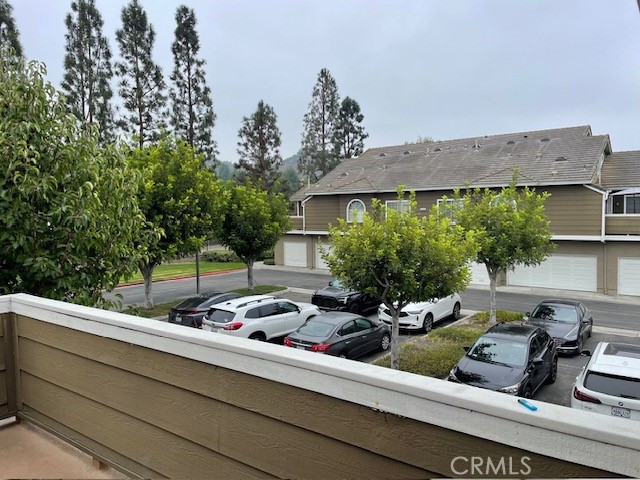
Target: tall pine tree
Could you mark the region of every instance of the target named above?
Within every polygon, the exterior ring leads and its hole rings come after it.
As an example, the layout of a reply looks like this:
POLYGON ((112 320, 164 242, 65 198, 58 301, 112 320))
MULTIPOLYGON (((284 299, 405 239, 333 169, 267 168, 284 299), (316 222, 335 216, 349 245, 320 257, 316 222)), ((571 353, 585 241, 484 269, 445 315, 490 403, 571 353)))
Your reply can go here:
POLYGON ((65 36, 66 42, 66 52, 64 60, 65 71, 62 83, 62 88, 70 111, 86 124, 96 124, 99 128, 101 142, 112 140, 113 131, 113 111, 110 104, 113 94, 109 81, 112 75, 111 54, 107 38, 102 33, 103 19, 95 4, 95 0, 78 0, 71 3, 71 12, 66 16, 65 23, 68 31, 65 36))
POLYGON ((0 0, 0 47, 2 48, 11 47, 17 56, 22 57, 23 55, 22 47, 19 38, 19 34, 12 13, 13 7, 9 4, 8 0, 0 0))
POLYGON ((341 159, 351 158, 360 155, 364 149, 364 141, 368 136, 364 128, 361 124, 364 116, 361 112, 359 104, 354 100, 348 96, 342 101, 339 113, 339 118, 336 133, 335 143, 339 146, 340 155, 341 159))
POLYGON ((121 12, 122 28, 116 31, 116 38, 122 60, 116 63, 116 73, 120 77, 119 90, 127 114, 118 121, 119 126, 127 133, 137 136, 138 145, 141 149, 148 141, 156 139, 164 126, 162 115, 166 100, 164 94, 165 84, 160 66, 154 63, 152 56, 152 52, 155 39, 155 32, 138 0, 132 0, 121 12))
POLYGON ((212 131, 216 118, 211 97, 211 90, 206 83, 204 68, 205 61, 198 57, 200 46, 198 34, 196 30, 196 17, 193 9, 180 5, 177 10, 175 17, 177 25, 175 31, 175 39, 172 45, 172 51, 174 58, 174 68, 170 78, 173 82, 170 88, 171 110, 171 123, 175 135, 181 138, 191 146, 193 150, 203 155, 204 160, 215 165, 217 152, 216 142, 212 138, 212 131))
POLYGON ((244 117, 241 128, 238 133, 239 139, 237 152, 241 158, 235 166, 244 170, 254 184, 261 185, 262 190, 271 190, 279 175, 278 169, 282 161, 279 149, 281 142, 281 133, 277 126, 277 116, 270 105, 260 100, 256 110, 250 118, 244 117))
POLYGON ((312 95, 312 99, 303 120, 302 153, 298 165, 298 169, 304 177, 311 181, 315 182, 338 165, 340 161, 340 145, 336 143, 336 132, 339 116, 340 101, 336 83, 328 69, 322 69, 319 74, 312 95))

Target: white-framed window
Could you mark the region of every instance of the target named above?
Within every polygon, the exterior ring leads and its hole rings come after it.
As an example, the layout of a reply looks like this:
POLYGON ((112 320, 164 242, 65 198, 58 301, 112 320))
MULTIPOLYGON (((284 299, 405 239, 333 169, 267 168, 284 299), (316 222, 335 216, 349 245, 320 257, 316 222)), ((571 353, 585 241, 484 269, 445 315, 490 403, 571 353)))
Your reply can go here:
POLYGON ((409 200, 391 200, 389 201, 385 201, 385 207, 389 210, 393 210, 401 212, 405 212, 410 211, 411 206, 409 200))
POLYGON ((607 213, 612 214, 625 214, 627 215, 640 214, 640 193, 633 193, 635 194, 621 195, 613 195, 608 198, 607 213))
POLYGON ((463 205, 463 199, 448 199, 437 199, 437 205, 438 211, 442 214, 447 218, 451 219, 451 222, 454 223, 454 209, 463 205))
POLYGON ((363 215, 366 210, 364 202, 358 199, 353 199, 355 200, 351 200, 347 206, 346 217, 348 223, 362 222, 363 218, 363 215))

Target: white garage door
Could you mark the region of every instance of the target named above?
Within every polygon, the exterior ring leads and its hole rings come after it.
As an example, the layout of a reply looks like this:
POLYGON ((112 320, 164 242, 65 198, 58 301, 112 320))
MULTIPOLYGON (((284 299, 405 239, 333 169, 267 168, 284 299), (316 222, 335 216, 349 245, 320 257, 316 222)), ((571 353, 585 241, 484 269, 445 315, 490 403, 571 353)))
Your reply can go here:
POLYGON ((324 269, 328 270, 329 267, 322 257, 323 253, 331 251, 331 246, 328 244, 317 244, 316 247, 315 264, 317 269, 324 269))
POLYGON ((307 267, 307 247, 306 243, 285 241, 284 244, 284 266, 292 266, 307 267))
POLYGON ((518 266, 514 271, 508 272, 507 281, 509 285, 551 288, 593 292, 597 291, 597 257, 588 255, 552 255, 540 265, 535 267, 518 266))
POLYGON ((623 295, 629 295, 640 296, 640 258, 619 258, 618 263, 618 294, 623 295))
POLYGON ((488 273, 485 265, 474 262, 470 263, 469 268, 471 275, 471 284, 489 285, 490 282, 488 273))

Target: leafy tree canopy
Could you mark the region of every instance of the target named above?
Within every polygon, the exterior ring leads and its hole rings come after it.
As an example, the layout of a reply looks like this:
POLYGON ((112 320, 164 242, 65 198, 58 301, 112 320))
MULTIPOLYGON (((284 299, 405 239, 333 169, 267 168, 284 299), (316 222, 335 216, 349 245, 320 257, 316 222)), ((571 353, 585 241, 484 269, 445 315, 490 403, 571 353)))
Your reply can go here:
POLYGON ((101 304, 103 290, 112 290, 120 279, 135 268, 137 257, 134 241, 143 219, 135 199, 138 178, 136 172, 129 169, 117 149, 99 146, 97 132, 94 128, 80 129, 74 116, 69 113, 62 98, 45 79, 46 71, 44 65, 33 62, 27 65, 6 55, 3 48, 0 70, 0 243, 0 293, 24 292, 45 297, 89 305, 101 304))
MULTIPOLYGON (((443 297, 464 289, 469 282, 468 261, 475 256, 477 247, 473 232, 463 232, 461 228, 451 225, 450 220, 438 214, 436 207, 426 216, 419 218, 416 214, 415 194, 411 193, 408 197, 410 208, 397 211, 386 207, 377 199, 373 199, 371 213, 365 212, 361 223, 348 223, 343 219, 339 219, 338 226, 330 227, 331 250, 323 255, 332 273, 350 288, 376 296, 380 296, 392 314, 391 368, 398 368, 398 321, 400 310, 409 303, 443 297)), ((403 187, 398 187, 398 201, 404 200, 403 187)))
POLYGON ((225 213, 224 220, 218 239, 241 258, 248 268, 247 276, 249 289, 253 290, 253 264, 260 255, 274 248, 277 242, 282 236, 291 227, 287 204, 282 194, 264 191, 257 185, 235 185, 229 184, 230 199, 225 213))
POLYGON ((369 137, 361 123, 364 118, 359 105, 356 101, 349 97, 345 97, 341 104, 338 119, 338 124, 336 130, 336 138, 335 142, 338 148, 341 159, 345 159, 359 156, 364 151, 364 140, 369 137))
POLYGON ((495 297, 497 275, 514 268, 519 264, 530 266, 540 264, 556 247, 551 241, 552 234, 546 215, 544 206, 548 193, 538 194, 528 187, 520 188, 516 186, 517 176, 516 171, 509 186, 498 190, 474 188, 466 190, 461 197, 459 190, 455 195, 453 213, 457 224, 466 230, 477 232, 480 246, 475 261, 485 265, 489 274, 491 299, 490 322, 495 323, 496 302, 495 297))
POLYGON ((13 54, 19 57, 23 56, 22 46, 19 39, 19 33, 14 20, 12 12, 13 8, 7 0, 0 0, 0 47, 4 48, 8 47, 12 49, 13 54))
POLYGON ((202 247, 207 238, 211 238, 220 228, 229 194, 225 190, 221 181, 217 180, 212 171, 200 167, 201 159, 184 141, 165 138, 158 144, 133 151, 129 158, 129 164, 143 173, 143 184, 138 194, 139 202, 147 223, 138 240, 143 258, 139 264, 148 292, 146 296, 146 306, 151 308, 153 304, 151 296, 151 282, 153 269, 164 260, 198 252, 202 247))

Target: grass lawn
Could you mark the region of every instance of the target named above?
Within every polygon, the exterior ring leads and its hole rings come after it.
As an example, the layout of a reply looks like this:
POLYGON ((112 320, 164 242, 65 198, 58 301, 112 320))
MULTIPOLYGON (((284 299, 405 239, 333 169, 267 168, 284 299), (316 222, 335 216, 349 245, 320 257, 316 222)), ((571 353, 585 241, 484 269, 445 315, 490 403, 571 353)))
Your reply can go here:
MULTIPOLYGON (((399 370, 437 378, 445 378, 464 353, 463 347, 472 345, 478 337, 488 329, 488 312, 479 312, 459 326, 444 328, 436 328, 424 336, 419 337, 400 346, 399 361, 399 370)), ((522 313, 497 310, 497 322, 521 321, 523 317, 522 313)), ((390 356, 386 355, 373 363, 385 367, 390 367, 390 356)))
MULTIPOLYGON (((166 317, 170 308, 180 303, 184 299, 180 299, 175 301, 155 305, 153 309, 147 310, 139 306, 129 307, 123 310, 122 312, 147 318, 160 317, 166 317)), ((246 288, 242 289, 232 290, 243 295, 267 294, 283 290, 287 287, 276 285, 262 285, 258 286, 255 286, 253 292, 249 292, 246 288)))
MULTIPOLYGON (((194 260, 189 262, 174 262, 160 265, 153 270, 153 281, 185 276, 195 275, 196 272, 194 260)), ((241 262, 210 262, 201 260, 199 263, 200 269, 200 274, 229 270, 234 270, 246 268, 245 264, 241 262)), ((142 282, 143 278, 140 272, 136 272, 133 276, 120 283, 135 283, 142 282)))

